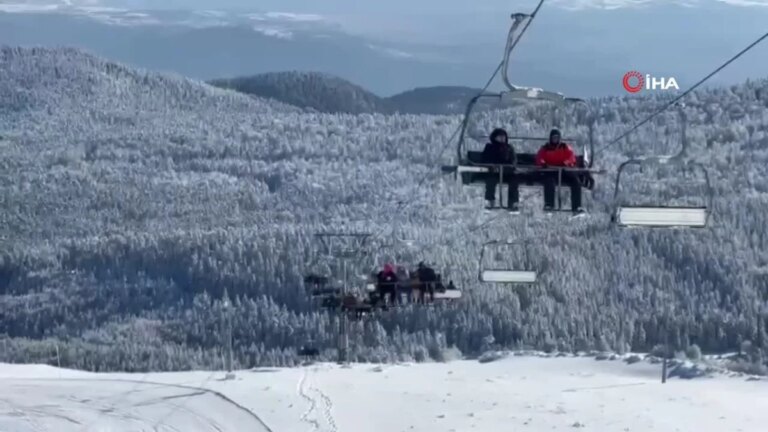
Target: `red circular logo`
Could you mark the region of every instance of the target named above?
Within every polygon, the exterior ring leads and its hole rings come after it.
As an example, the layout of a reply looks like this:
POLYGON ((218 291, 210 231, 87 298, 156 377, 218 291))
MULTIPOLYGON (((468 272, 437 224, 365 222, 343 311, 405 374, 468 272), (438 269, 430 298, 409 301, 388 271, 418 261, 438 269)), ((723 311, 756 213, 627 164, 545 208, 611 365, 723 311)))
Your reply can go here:
POLYGON ((625 74, 623 78, 623 85, 626 90, 631 93, 637 93, 643 88, 645 83, 643 75, 636 71, 630 71, 625 74), (634 77, 638 82, 634 85, 631 84, 631 81, 634 77))

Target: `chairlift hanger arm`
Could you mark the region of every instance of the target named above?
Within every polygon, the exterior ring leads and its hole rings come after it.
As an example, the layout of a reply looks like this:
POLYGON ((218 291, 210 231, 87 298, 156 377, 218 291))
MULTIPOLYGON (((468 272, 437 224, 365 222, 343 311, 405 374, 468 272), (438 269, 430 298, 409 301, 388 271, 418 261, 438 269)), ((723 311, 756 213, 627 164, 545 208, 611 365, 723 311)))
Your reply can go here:
POLYGON ((544 2, 544 0, 540 0, 537 6, 531 14, 517 13, 511 15, 513 22, 508 33, 507 42, 505 48, 505 52, 502 63, 502 77, 504 82, 508 89, 515 90, 516 88, 509 79, 508 75, 510 58, 512 52, 519 42, 538 13, 544 2), (519 34, 516 33, 518 29, 524 22, 525 24, 519 34))
POLYGON ((544 0, 540 0, 536 8, 531 14, 515 13, 511 15, 513 22, 508 33, 507 41, 504 54, 502 61, 502 79, 508 91, 503 94, 503 99, 520 99, 543 100, 559 103, 578 102, 586 103, 582 100, 577 98, 567 98, 561 93, 544 90, 540 88, 517 86, 512 83, 509 77, 511 54, 523 36, 543 5, 544 0), (518 35, 517 31, 523 23, 525 24, 518 35))
POLYGON ((686 107, 684 103, 677 103, 678 109, 678 113, 680 118, 681 126, 681 148, 679 153, 673 156, 673 158, 678 159, 685 159, 689 158, 688 151, 689 147, 688 146, 689 144, 687 136, 687 127, 688 119, 687 114, 685 111, 685 107, 686 107))

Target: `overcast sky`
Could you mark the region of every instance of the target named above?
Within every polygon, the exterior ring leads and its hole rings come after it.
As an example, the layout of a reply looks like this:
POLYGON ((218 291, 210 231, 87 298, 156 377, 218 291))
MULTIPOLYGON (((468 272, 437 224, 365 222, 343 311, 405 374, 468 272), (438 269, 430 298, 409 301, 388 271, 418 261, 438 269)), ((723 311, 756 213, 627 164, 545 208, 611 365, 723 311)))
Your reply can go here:
MULTIPOLYGON (((487 39, 489 34, 498 34, 498 29, 508 26, 510 12, 533 11, 539 0, 26 0, 42 2, 67 1, 73 3, 95 3, 133 8, 182 9, 245 9, 267 11, 321 14, 341 24, 350 32, 405 42, 434 43, 455 43, 459 41, 474 43, 487 39)), ((741 10, 748 9, 768 20, 768 0, 546 0, 541 13, 543 21, 550 14, 570 10, 594 10, 632 9, 653 7, 654 13, 661 15, 668 6, 674 4, 697 8, 727 5, 731 8, 741 10)), ((723 17, 715 15, 716 23, 692 22, 698 26, 720 25, 723 17)), ((25 0, 5 0, 9 2, 21 2, 25 0)))
MULTIPOLYGON (((388 0, 384 1, 374 0, 204 0, 101 0, 105 4, 119 4, 136 7, 179 8, 187 7, 194 8, 200 7, 221 9, 232 8, 278 8, 286 10, 290 9, 331 13, 351 12, 356 13, 406 13, 493 11, 507 11, 514 8, 532 9, 539 2, 535 0, 388 0)), ((768 0, 547 0, 544 5, 568 8, 601 8, 634 7, 641 5, 678 3, 692 5, 712 3, 725 3, 744 6, 768 6, 768 0)), ((80 0, 79 3, 98 2, 98 0, 80 0)), ((71 0, 76 4, 78 0, 71 0)))
MULTIPOLYGON (((574 80, 602 82, 614 80, 626 71, 635 69, 661 76, 675 76, 682 87, 688 86, 768 30, 768 0, 546 0, 545 5, 515 57, 537 73, 547 74, 556 68, 559 73, 576 74, 574 80)), ((531 12, 539 0, 0 0, 0 3, 17 3, 93 5, 143 9, 247 10, 253 12, 285 12, 321 15, 323 20, 340 24, 347 32, 381 41, 398 43, 404 52, 432 52, 436 45, 443 45, 440 56, 457 55, 457 61, 491 68, 501 55, 512 12, 531 12)), ((768 40, 714 78, 711 82, 739 82, 747 78, 763 78, 768 74, 768 40)))

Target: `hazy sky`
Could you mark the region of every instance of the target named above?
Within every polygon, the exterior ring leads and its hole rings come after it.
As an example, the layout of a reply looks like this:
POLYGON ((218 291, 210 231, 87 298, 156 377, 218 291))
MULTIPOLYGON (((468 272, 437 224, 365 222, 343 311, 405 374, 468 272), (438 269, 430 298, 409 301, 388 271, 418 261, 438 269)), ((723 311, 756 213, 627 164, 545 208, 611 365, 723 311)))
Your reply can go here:
MULTIPOLYGON (((681 86, 686 87, 768 30, 768 0, 546 0, 545 5, 515 57, 525 70, 532 70, 537 77, 556 71, 559 75, 573 75, 573 82, 593 81, 597 83, 615 80, 628 70, 639 70, 659 76, 675 76, 681 86)), ((436 53, 464 63, 491 69, 501 55, 512 12, 532 11, 538 0, 0 0, 0 3, 69 3, 147 9, 239 9, 254 12, 286 12, 319 14, 329 21, 340 24, 346 31, 382 42, 397 42, 401 50, 412 53, 436 53)), ((754 78, 765 77, 768 73, 768 40, 711 80, 737 83, 748 77, 754 78)))
MULTIPOLYGON (((362 0, 161 0, 71 0, 71 3, 96 3, 146 8, 214 8, 218 9, 241 8, 263 8, 290 11, 311 11, 321 13, 341 13, 364 14, 384 13, 388 14, 457 13, 486 13, 492 11, 507 12, 513 9, 533 9, 539 0, 362 0)), ((768 0, 547 0, 544 7, 577 8, 600 8, 609 9, 621 7, 637 7, 651 4, 660 5, 675 3, 696 6, 717 3, 724 3, 741 6, 762 7, 768 6, 768 0)), ((5 0, 9 3, 16 2, 21 3, 25 0, 5 0)))
MULTIPOLYGON (((509 24, 509 13, 531 11, 538 4, 538 0, 158 0, 27 0, 42 2, 64 1, 74 3, 95 3, 133 8, 182 9, 245 9, 267 11, 322 14, 343 25, 346 30, 354 33, 404 42, 453 44, 458 42, 477 43, 487 39, 509 24)), ((546 0, 541 15, 543 22, 548 14, 561 13, 566 9, 595 9, 640 8, 652 6, 658 15, 663 14, 665 7, 674 4, 690 6, 695 8, 727 5, 731 8, 741 10, 748 9, 768 19, 768 0, 546 0)), ((707 26, 721 23, 717 22, 696 24, 707 26)), ((25 0, 5 0, 9 2, 22 2, 25 0)), ((721 21, 722 17, 716 16, 716 20, 721 21)))
MULTIPOLYGON (((530 7, 536 5, 536 0, 390 0, 384 1, 374 0, 222 0, 102 0, 101 4, 111 4, 147 8, 213 8, 218 9, 241 8, 271 9, 285 11, 304 11, 322 13, 351 13, 355 14, 392 13, 408 14, 413 13, 482 11, 499 10, 503 11, 515 6, 530 7)), ((547 0, 555 4, 559 0, 547 0)), ((77 4, 77 0, 72 1, 77 4)))

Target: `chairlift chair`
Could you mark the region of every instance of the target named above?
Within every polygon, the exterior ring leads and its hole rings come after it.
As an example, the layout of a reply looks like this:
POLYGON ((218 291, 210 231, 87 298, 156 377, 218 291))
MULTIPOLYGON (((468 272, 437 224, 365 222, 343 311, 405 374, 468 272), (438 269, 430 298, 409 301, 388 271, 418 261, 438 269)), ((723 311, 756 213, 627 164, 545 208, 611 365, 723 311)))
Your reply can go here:
MULTIPOLYGON (((487 163, 483 158, 481 151, 465 150, 466 138, 471 136, 467 131, 476 103, 482 99, 495 99, 505 103, 541 101, 554 103, 555 110, 569 104, 580 104, 588 108, 584 100, 566 97, 562 93, 550 91, 539 88, 517 86, 511 83, 508 74, 511 53, 522 35, 516 32, 523 22, 529 22, 535 17, 535 13, 530 15, 522 14, 512 14, 513 22, 509 32, 502 65, 502 77, 507 90, 499 93, 484 92, 471 99, 466 108, 461 126, 456 155, 457 165, 447 165, 442 167, 443 173, 460 176, 462 185, 483 184, 492 176, 499 176, 499 185, 505 184, 505 180, 513 175, 520 186, 543 185, 542 173, 558 173, 557 191, 563 186, 562 173, 569 172, 577 174, 585 185, 587 178, 591 179, 591 174, 601 174, 605 171, 593 169, 594 139, 594 128, 595 116, 590 113, 589 132, 589 142, 582 154, 577 156, 577 166, 572 168, 562 167, 539 168, 535 163, 535 153, 516 152, 516 159, 512 165, 487 163)), ((535 137, 509 136, 509 141, 546 141, 550 138, 535 137)), ((557 198, 557 210, 562 210, 562 200, 559 192, 557 198)), ((499 187, 500 203, 504 202, 502 188, 499 187)), ((564 141, 574 142, 574 139, 563 137, 564 141)))
POLYGON ((703 228, 707 226, 710 218, 714 195, 708 171, 704 165, 690 159, 688 155, 687 124, 687 118, 684 104, 678 104, 681 121, 681 139, 682 145, 679 153, 669 156, 654 156, 630 159, 622 163, 617 170, 614 192, 614 207, 611 219, 613 223, 621 227, 662 228, 703 228), (622 180, 622 174, 629 165, 645 166, 650 165, 658 166, 663 165, 675 168, 678 173, 693 172, 700 173, 705 192, 699 205, 671 205, 663 203, 654 203, 649 205, 629 203, 621 190, 622 180))
MULTIPOLYGON (((381 245, 374 255, 375 267, 370 273, 366 287, 366 291, 371 294, 376 293, 377 287, 376 277, 382 256, 390 256, 394 259, 392 263, 396 268, 400 267, 401 263, 399 259, 404 253, 396 249, 401 246, 410 249, 415 249, 414 252, 426 250, 429 247, 413 239, 404 239, 395 237, 395 242, 381 245)), ((435 271, 437 279, 434 296, 434 300, 456 300, 462 298, 462 292, 458 289, 448 289, 443 283, 443 273, 439 269, 435 271)), ((412 277, 414 275, 410 274, 411 278, 407 281, 399 281, 397 285, 409 287, 412 293, 417 286, 412 277)), ((416 262, 408 262, 412 267, 416 262)), ((413 260, 411 261, 416 261, 415 255, 413 260)), ((401 301, 400 292, 398 296, 401 301)), ((414 255, 411 251, 410 255, 414 255)))
POLYGON ((538 280, 538 274, 536 270, 531 268, 531 262, 529 254, 530 241, 504 241, 496 240, 487 242, 482 245, 478 267, 478 278, 480 282, 484 283, 521 285, 522 284, 535 284, 538 280), (516 268, 509 268, 487 267, 484 263, 487 250, 511 247, 522 248, 524 265, 516 268))

